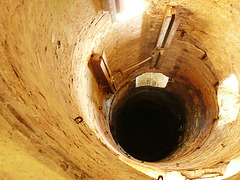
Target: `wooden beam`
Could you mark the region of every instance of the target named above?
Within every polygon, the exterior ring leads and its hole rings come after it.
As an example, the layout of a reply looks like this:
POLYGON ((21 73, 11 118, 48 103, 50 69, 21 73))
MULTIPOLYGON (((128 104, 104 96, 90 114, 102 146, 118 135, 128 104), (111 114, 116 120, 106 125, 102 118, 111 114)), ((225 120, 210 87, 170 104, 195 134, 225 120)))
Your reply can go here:
POLYGON ((181 17, 179 17, 180 12, 180 8, 179 7, 171 6, 167 6, 165 12, 165 16, 162 24, 161 29, 157 43, 156 48, 160 49, 161 48, 168 48, 172 40, 179 25, 181 20, 181 17))
POLYGON ((161 62, 163 57, 164 51, 164 49, 159 49, 155 48, 151 56, 152 56, 152 57, 150 65, 150 69, 156 68, 158 66, 159 62, 161 62))
POLYGON ((107 64, 107 60, 105 58, 104 60, 103 56, 106 58, 105 53, 103 53, 103 55, 101 55, 97 53, 93 53, 91 56, 89 63, 89 65, 91 68, 98 82, 102 85, 106 87, 105 89, 109 92, 111 93, 115 93, 117 91, 117 87, 116 86, 115 81, 107 64))
POLYGON ((163 59, 163 56, 165 51, 170 45, 177 29, 180 23, 181 19, 180 15, 179 17, 180 12, 180 8, 179 7, 171 6, 167 6, 165 12, 164 20, 163 21, 160 32, 158 40, 155 48, 152 54, 152 58, 150 66, 150 69, 154 69, 152 68, 159 69, 160 67, 160 65, 163 59))

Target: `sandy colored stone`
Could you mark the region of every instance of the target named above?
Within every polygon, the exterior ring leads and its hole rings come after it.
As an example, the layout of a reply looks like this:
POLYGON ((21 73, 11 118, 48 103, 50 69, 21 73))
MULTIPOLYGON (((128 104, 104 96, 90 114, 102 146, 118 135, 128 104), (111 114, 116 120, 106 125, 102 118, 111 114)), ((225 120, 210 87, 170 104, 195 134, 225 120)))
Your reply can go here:
MULTIPOLYGON (((104 21, 98 21, 102 13, 101 6, 101 1, 73 0, 42 1, 18 0, 1 0, 0 5, 0 112, 0 176, 4 179, 114 179, 152 179, 132 167, 143 165, 122 159, 109 146, 114 144, 109 133, 104 136, 104 132, 109 130, 105 120, 106 116, 105 99, 109 97, 102 90, 88 66, 88 60, 93 52, 101 53, 105 51, 109 66, 119 89, 128 90, 133 86, 134 79, 142 73, 148 71, 149 62, 124 73, 121 72, 149 57, 156 43, 165 5, 179 5, 183 8, 181 24, 163 63, 159 71, 185 85, 192 85, 197 91, 189 90, 195 102, 201 101, 194 95, 200 91, 202 100, 207 107, 218 108, 215 102, 217 98, 217 86, 234 73, 239 81, 240 73, 240 9, 238 0, 170 1, 149 0, 150 4, 150 9, 140 17, 124 22, 117 22, 112 25, 109 13, 104 21), (84 121, 76 125, 74 119, 80 116, 84 121), (104 108, 99 112, 99 106, 104 108)), ((217 114, 212 113, 207 109, 206 118, 202 122, 208 122, 207 136, 199 140, 200 148, 194 146, 188 155, 170 162, 160 162, 156 164, 149 164, 159 170, 172 170, 181 171, 205 168, 210 168, 221 162, 227 163, 240 155, 240 135, 239 131, 240 123, 240 114, 234 121, 223 126, 217 126, 217 114)), ((179 156, 188 148, 187 143, 183 151, 179 151, 179 156)), ((194 137, 189 137, 191 143, 195 141, 194 137)), ((240 175, 236 175, 231 179, 237 179, 240 175)), ((199 134, 194 131, 194 135, 199 134)))

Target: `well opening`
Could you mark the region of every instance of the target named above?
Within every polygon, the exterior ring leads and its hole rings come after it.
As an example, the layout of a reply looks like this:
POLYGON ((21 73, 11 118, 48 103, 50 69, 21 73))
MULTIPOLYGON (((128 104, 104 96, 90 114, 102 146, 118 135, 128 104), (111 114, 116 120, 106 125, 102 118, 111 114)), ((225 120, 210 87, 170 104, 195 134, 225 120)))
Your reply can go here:
POLYGON ((115 141, 130 155, 137 159, 144 161, 153 162, 158 161, 168 156, 176 149, 179 144, 179 139, 182 132, 182 128, 185 120, 184 109, 173 94, 159 88, 147 87, 140 87, 127 94, 119 103, 118 107, 114 109, 113 120, 115 127, 113 131, 115 141))
POLYGON ((218 109, 214 87, 213 88, 210 94, 198 89, 203 89, 203 87, 196 87, 196 82, 192 83, 190 79, 184 78, 169 79, 166 88, 162 88, 150 86, 135 87, 135 81, 129 81, 128 86, 121 89, 119 91, 114 97, 111 108, 111 122, 110 127, 113 138, 120 149, 129 157, 146 162, 167 162, 179 159, 190 154, 201 147, 210 133, 218 113, 218 109))

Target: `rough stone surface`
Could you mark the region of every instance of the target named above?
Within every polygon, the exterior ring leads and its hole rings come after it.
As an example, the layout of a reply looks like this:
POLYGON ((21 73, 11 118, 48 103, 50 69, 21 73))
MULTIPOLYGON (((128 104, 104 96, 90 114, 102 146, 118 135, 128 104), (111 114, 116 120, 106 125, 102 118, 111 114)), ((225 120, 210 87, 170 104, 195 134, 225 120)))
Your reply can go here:
MULTIPOLYGON (((194 142, 195 136, 201 135, 197 148, 187 144, 183 147, 184 151, 191 147, 188 154, 180 159, 176 158, 169 162, 160 162, 156 164, 143 164, 122 158, 124 162, 119 159, 120 153, 110 148, 115 147, 110 134, 106 120, 105 99, 110 97, 103 92, 103 88, 96 80, 88 66, 88 60, 93 52, 101 53, 105 51, 109 66, 120 90, 126 91, 130 89, 136 77, 144 72, 148 72, 149 62, 123 73, 123 71, 149 57, 156 43, 164 11, 166 5, 178 5, 182 7, 182 20, 171 46, 167 52, 159 70, 153 72, 161 72, 185 87, 192 86, 194 90, 188 89, 185 97, 194 97, 194 103, 202 102, 208 107, 218 110, 216 102, 218 85, 233 74, 240 79, 240 8, 238 0, 211 0, 197 1, 183 0, 179 1, 173 0, 168 1, 148 0, 149 8, 144 14, 131 20, 112 24, 108 12, 102 19, 101 1, 73 0, 42 1, 18 0, 0 0, 0 8, 0 106, 0 176, 8 179, 145 179, 151 178, 127 165, 142 166, 146 168, 161 170, 191 171, 210 168, 221 163, 227 163, 240 155, 240 117, 239 112, 235 121, 219 126, 220 120, 215 113, 207 108, 206 118, 201 121, 207 124, 202 134, 195 129, 188 129, 194 132, 189 142, 194 142), (84 120, 78 124, 73 120, 78 116, 84 120)), ((192 118, 188 127, 192 127, 196 120, 192 118)), ((229 179, 239 179, 239 174, 229 179)), ((179 155, 184 153, 180 150, 179 155)))
MULTIPOLYGON (((1 11, 0 16, 0 53, 1 61, 0 72, 1 88, 0 95, 1 99, 0 110, 1 119, 0 132, 0 177, 6 179, 130 179, 150 179, 150 178, 121 162, 96 136, 87 124, 88 118, 84 113, 80 102, 86 100, 86 94, 80 90, 84 87, 80 79, 86 78, 81 68, 82 64, 86 64, 87 60, 100 38, 104 27, 96 25, 97 14, 100 9, 100 3, 96 1, 4 1, 0 2, 1 11), (83 123, 76 124, 73 120, 79 116, 83 117, 83 123)), ((93 87, 96 94, 99 86, 93 82, 93 87)))

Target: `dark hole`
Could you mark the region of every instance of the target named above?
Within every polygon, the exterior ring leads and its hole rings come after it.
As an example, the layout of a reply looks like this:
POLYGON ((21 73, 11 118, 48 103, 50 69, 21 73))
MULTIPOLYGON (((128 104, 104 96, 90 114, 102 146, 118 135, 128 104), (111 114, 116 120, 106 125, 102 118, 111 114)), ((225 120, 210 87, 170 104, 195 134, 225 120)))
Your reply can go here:
POLYGON ((58 39, 57 44, 58 44, 58 48, 62 47, 61 46, 61 43, 58 39))
POLYGON ((156 162, 170 155, 178 146, 178 142, 183 124, 184 120, 184 110, 176 97, 172 94, 159 88, 141 87, 142 88, 137 88, 117 103, 119 104, 114 108, 112 117, 113 123, 112 133, 115 140, 128 154, 137 159, 150 162, 156 162))

